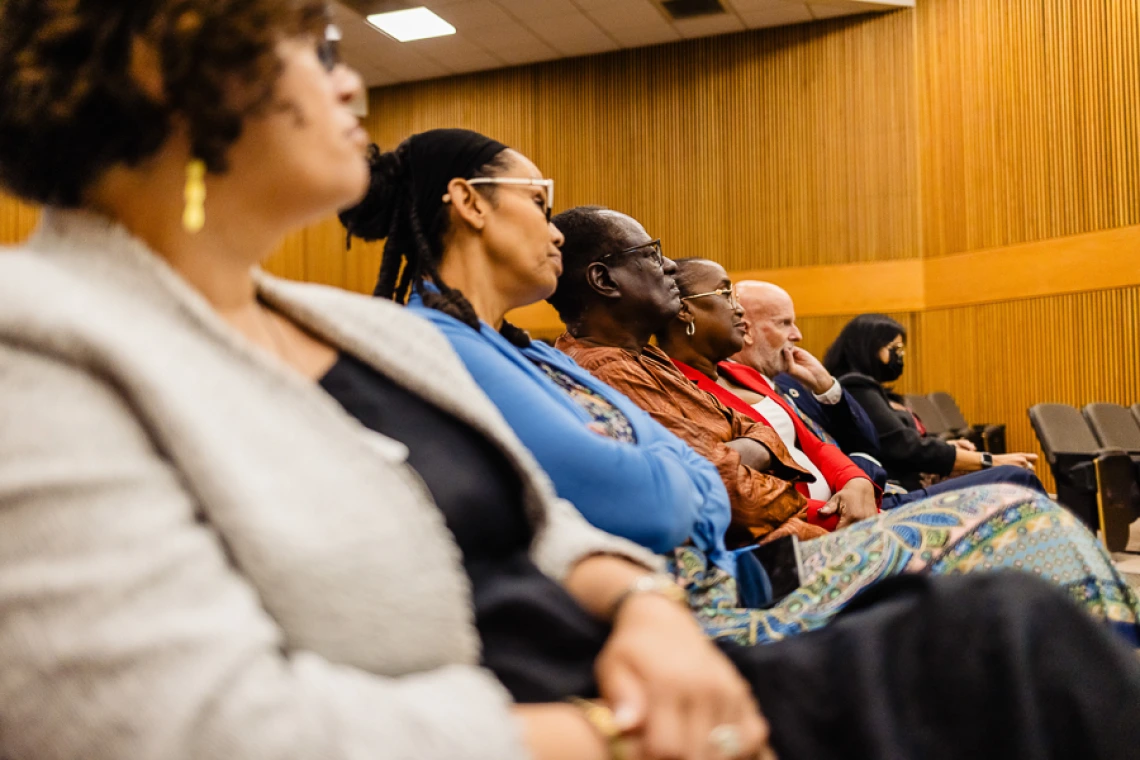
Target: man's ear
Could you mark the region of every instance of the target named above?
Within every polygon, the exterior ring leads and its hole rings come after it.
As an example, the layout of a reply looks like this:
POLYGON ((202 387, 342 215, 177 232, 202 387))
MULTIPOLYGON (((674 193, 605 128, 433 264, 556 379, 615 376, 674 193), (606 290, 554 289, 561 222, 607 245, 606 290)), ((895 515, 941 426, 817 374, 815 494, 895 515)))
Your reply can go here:
POLYGON ((752 332, 752 323, 746 318, 744 322, 745 328, 743 338, 743 343, 744 347, 750 347, 754 345, 755 341, 752 332))
MULTIPOLYGON (((455 178, 449 182, 445 199, 452 207, 457 215, 471 227, 477 230, 482 230, 486 224, 486 215, 491 206, 487 198, 481 195, 465 179, 455 178)), ((425 223, 430 224, 430 220, 420 220, 425 223)))
POLYGON ((620 286, 613 277, 608 267, 600 262, 593 262, 586 269, 586 280, 591 289, 603 298, 614 299, 619 299, 622 295, 620 286))

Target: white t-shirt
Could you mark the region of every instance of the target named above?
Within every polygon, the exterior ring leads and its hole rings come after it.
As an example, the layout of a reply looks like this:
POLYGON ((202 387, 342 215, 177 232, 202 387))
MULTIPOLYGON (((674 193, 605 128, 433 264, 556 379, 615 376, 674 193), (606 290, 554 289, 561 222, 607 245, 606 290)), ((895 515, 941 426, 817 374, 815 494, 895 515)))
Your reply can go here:
MULTIPOLYGON (((758 403, 752 405, 763 417, 777 433, 795 462, 814 476, 816 481, 807 485, 811 499, 826 501, 833 495, 831 489, 822 473, 797 444, 796 429, 791 415, 776 401, 766 397, 758 403)), ((779 392, 769 378, 763 377, 775 394, 779 392)))

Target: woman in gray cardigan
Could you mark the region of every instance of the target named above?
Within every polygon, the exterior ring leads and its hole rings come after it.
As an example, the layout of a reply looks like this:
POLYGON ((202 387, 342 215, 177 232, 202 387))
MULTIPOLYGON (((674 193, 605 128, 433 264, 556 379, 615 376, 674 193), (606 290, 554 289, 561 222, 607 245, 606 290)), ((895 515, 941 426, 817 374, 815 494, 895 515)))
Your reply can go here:
POLYGON ((881 590, 824 632, 758 649, 714 648, 656 574, 657 558, 588 526, 551 486, 435 330, 393 305, 324 288, 276 281, 255 269, 288 232, 360 197, 366 181, 365 136, 346 109, 360 81, 336 60, 321 4, 289 0, 171 0, 138 5, 9 0, 0 6, 0 184, 49 208, 28 245, 0 256, 0 756, 7 758, 421 758, 449 760, 774 757, 755 698, 771 720, 773 743, 783 757, 927 757, 971 747, 982 757, 1125 756, 1140 739, 1126 707, 1140 701, 1140 677, 1129 653, 1055 592, 1030 580, 912 581, 881 590), (550 658, 529 616, 481 619, 475 560, 459 549, 480 518, 438 503, 450 486, 424 474, 448 458, 406 429, 378 432, 328 387, 330 374, 348 360, 362 379, 424 409, 422 422, 466 436, 494 467, 523 524, 524 556, 512 558, 526 583, 545 583, 563 621, 557 633, 587 654, 589 684, 566 697, 600 697, 599 702, 519 704, 514 694, 540 681, 526 668, 481 661, 489 631, 550 658), (962 707, 979 718, 962 725, 962 707))

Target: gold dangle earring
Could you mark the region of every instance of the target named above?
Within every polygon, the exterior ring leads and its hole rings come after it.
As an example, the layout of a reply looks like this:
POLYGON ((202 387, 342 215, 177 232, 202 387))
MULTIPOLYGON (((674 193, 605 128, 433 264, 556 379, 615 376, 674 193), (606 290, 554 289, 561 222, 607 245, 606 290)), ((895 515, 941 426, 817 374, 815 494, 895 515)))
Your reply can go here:
POLYGON ((199 159, 193 159, 187 164, 184 197, 185 204, 182 222, 183 228, 191 234, 199 232, 204 226, 205 220, 205 208, 206 192, 205 181, 206 167, 204 162, 199 159))

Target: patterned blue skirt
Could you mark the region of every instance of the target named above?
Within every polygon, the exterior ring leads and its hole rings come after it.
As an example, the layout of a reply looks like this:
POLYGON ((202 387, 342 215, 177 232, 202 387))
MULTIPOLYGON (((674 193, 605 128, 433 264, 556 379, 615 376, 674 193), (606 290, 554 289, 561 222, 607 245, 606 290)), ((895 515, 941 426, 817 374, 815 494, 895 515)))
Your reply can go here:
POLYGON ((1011 569, 1029 572, 1065 590, 1075 602, 1135 646, 1140 648, 1140 598, 1114 566, 1099 542, 1069 511, 1035 492, 1014 486, 996 485, 951 492, 916 502, 799 545, 802 585, 771 608, 760 610, 737 608, 735 580, 708 562, 702 553, 688 546, 677 549, 670 565, 679 583, 688 590, 692 607, 710 636, 743 644, 767 643, 823 627, 861 592, 882 579, 905 573, 956 575, 1011 569))

